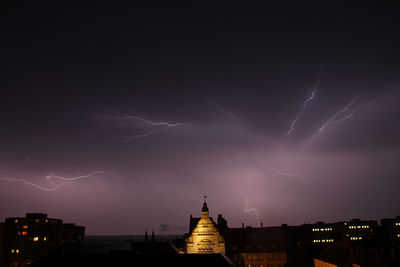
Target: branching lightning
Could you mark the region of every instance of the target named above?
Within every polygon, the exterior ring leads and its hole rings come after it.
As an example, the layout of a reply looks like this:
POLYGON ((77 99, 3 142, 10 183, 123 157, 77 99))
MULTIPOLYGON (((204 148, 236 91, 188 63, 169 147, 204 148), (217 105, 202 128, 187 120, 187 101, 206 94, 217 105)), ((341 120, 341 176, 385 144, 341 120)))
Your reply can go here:
POLYGON ((38 189, 45 191, 54 191, 58 189, 66 183, 65 181, 51 187, 44 187, 34 183, 30 182, 25 179, 21 178, 8 178, 0 177, 0 180, 4 181, 15 182, 20 182, 26 185, 32 186, 38 189))
POLYGON ((369 107, 375 103, 375 101, 371 101, 371 102, 366 103, 355 108, 347 115, 343 117, 336 120, 333 120, 330 122, 336 124, 341 122, 352 117, 357 111, 363 108, 365 108, 369 107))
POLYGON ((260 226, 259 214, 256 208, 248 208, 249 203, 248 202, 248 196, 246 196, 246 203, 244 211, 245 213, 249 213, 254 212, 255 216, 256 214, 257 226, 260 226))
POLYGON ((163 121, 153 121, 146 119, 142 117, 124 114, 120 115, 122 116, 104 115, 100 115, 100 116, 113 119, 120 120, 133 120, 140 121, 150 126, 159 126, 172 127, 183 126, 187 126, 190 124, 186 123, 171 123, 163 121))
POLYGON ((0 177, 1 182, 2 181, 11 182, 17 182, 22 183, 26 185, 34 187, 43 191, 55 191, 60 188, 67 183, 72 183, 72 181, 76 181, 77 180, 90 178, 90 177, 102 174, 111 174, 113 173, 102 171, 96 171, 88 174, 74 177, 67 177, 52 175, 48 175, 44 177, 45 179, 50 181, 52 185, 52 186, 48 187, 42 186, 36 183, 29 181, 24 178, 10 178, 0 177), (60 180, 62 181, 56 184, 55 184, 54 180, 60 180))
POLYGON ((142 117, 119 113, 122 114, 118 116, 112 115, 97 115, 102 117, 109 118, 115 120, 127 121, 131 122, 132 121, 137 121, 143 123, 148 127, 156 127, 156 129, 153 129, 146 132, 145 133, 128 135, 123 137, 128 139, 126 140, 128 141, 134 141, 134 140, 146 137, 162 131, 163 129, 168 128, 183 126, 188 126, 191 124, 179 122, 180 123, 172 123, 164 121, 153 121, 142 117))
POLYGON ((303 180, 305 180, 305 179, 302 175, 298 174, 290 173, 283 171, 277 169, 270 166, 264 162, 259 159, 257 159, 257 162, 264 167, 269 170, 279 175, 284 176, 290 177, 299 178, 303 180))
POLYGON ((84 175, 73 177, 67 177, 52 175, 48 175, 44 177, 47 179, 57 179, 70 182, 71 181, 75 181, 77 180, 90 178, 90 177, 102 174, 112 174, 111 172, 101 171, 95 171, 85 175, 84 175))
POLYGON ((295 125, 300 117, 302 115, 306 108, 308 103, 315 97, 317 89, 319 85, 320 80, 320 76, 319 74, 315 85, 312 91, 311 90, 311 95, 305 100, 302 106, 302 107, 295 117, 294 120, 291 121, 289 129, 285 134, 284 136, 288 136, 294 129, 295 125))
POLYGON ((326 121, 325 121, 315 134, 310 138, 312 138, 318 134, 322 133, 330 124, 337 124, 345 120, 349 119, 359 110, 363 108, 369 107, 375 103, 375 101, 369 102, 361 105, 350 110, 351 106, 355 103, 358 98, 359 97, 355 97, 354 99, 341 110, 337 112, 326 121))
POLYGON ((346 113, 356 100, 359 97, 355 97, 354 99, 341 110, 340 110, 332 116, 324 123, 323 124, 318 130, 318 132, 322 132, 328 124, 332 123, 339 122, 337 118, 341 115, 345 113, 346 113))

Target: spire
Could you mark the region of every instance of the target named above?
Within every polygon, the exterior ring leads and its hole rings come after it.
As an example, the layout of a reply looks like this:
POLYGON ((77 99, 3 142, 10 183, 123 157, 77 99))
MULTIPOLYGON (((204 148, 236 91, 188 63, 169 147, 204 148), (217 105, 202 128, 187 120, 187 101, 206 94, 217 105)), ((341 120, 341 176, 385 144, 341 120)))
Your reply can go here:
POLYGON ((151 239, 151 242, 154 243, 155 243, 155 239, 154 230, 153 228, 151 239))
POLYGON ((146 229, 144 241, 145 242, 147 243, 148 241, 148 236, 147 229, 146 229))
POLYGON ((204 201, 203 205, 202 212, 208 212, 209 211, 207 205, 206 201, 207 197, 208 196, 204 195, 204 201))

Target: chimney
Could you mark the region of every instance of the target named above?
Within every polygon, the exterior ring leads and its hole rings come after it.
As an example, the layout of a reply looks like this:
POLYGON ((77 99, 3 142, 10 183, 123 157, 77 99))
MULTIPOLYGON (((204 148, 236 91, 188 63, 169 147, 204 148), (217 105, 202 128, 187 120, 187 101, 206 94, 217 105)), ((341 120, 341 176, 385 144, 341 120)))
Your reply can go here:
POLYGON ((263 228, 263 223, 261 221, 260 226, 260 228, 263 228))
POLYGON ((244 228, 244 223, 242 221, 242 228, 244 228))

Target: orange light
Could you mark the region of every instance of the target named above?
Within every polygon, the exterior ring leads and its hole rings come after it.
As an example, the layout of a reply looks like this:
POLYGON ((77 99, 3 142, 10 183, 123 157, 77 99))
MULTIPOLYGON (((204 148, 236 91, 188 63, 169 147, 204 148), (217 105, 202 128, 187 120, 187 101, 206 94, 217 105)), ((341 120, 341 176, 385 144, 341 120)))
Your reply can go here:
POLYGON ((26 233, 28 232, 24 231, 23 230, 22 235, 26 236, 28 234, 26 233))
POLYGON ((23 229, 27 229, 28 227, 29 226, 25 225, 24 224, 23 229))
POLYGON ((39 241, 39 237, 34 237, 33 240, 35 242, 39 241))

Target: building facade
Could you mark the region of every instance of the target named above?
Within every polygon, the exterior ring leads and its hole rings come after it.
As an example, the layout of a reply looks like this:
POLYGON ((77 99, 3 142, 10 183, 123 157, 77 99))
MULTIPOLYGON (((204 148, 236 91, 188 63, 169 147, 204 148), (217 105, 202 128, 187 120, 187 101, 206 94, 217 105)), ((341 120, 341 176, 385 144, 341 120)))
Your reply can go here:
POLYGON ((26 266, 58 247, 64 244, 75 243, 81 243, 84 239, 84 227, 73 225, 75 224, 63 224, 63 220, 48 218, 46 214, 36 213, 28 213, 25 217, 7 218, 4 224, 3 235, 2 250, 1 267, 18 266, 26 266))
POLYGON ((225 253, 225 243, 224 239, 218 230, 216 226, 212 220, 209 216, 209 212, 206 201, 204 201, 201 216, 193 230, 189 235, 186 240, 186 253, 191 254, 206 254, 221 253, 225 253))

